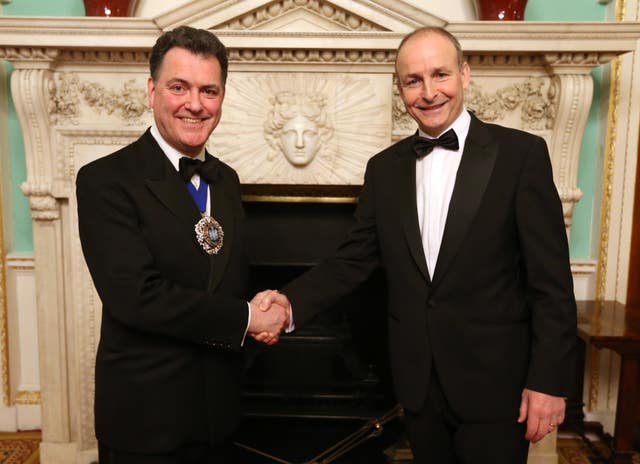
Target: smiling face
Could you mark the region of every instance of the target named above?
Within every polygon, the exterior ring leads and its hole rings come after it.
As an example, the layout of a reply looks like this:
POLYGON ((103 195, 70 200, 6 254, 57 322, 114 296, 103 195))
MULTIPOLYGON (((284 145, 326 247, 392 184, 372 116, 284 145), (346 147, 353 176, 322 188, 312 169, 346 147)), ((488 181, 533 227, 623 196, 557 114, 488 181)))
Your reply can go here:
POLYGON ((320 139, 317 124, 302 115, 297 115, 286 122, 282 129, 281 140, 283 154, 292 165, 296 166, 304 166, 310 163, 316 155, 320 147, 320 139))
POLYGON ((436 138, 453 123, 463 110, 463 94, 470 81, 470 71, 467 62, 459 65, 455 46, 445 37, 435 32, 428 32, 418 34, 408 39, 399 50, 396 62, 399 92, 408 112, 424 132, 436 138))
POLYGON ((198 155, 204 146, 208 138, 220 121, 222 104, 224 97, 224 85, 222 79, 220 62, 212 55, 197 55, 180 46, 169 50, 164 57, 155 81, 150 77, 148 81, 148 91, 149 105, 153 110, 155 123, 162 137, 174 148, 184 155, 193 157, 198 155))

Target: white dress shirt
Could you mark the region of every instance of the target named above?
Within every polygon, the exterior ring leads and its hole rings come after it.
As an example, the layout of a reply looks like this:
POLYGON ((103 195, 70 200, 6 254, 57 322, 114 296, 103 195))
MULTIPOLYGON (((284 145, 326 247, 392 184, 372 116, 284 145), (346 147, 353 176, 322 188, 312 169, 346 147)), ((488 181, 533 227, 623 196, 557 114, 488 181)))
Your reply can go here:
MULTIPOLYGON (((471 119, 469 114, 464 108, 462 114, 443 133, 452 128, 458 137, 459 147, 457 151, 448 150, 438 146, 434 148, 432 152, 416 161, 416 180, 417 210, 424 252, 428 267, 429 275, 433 278, 445 226, 449 206, 455 183, 457 172, 461 159, 469 129, 471 119)), ((428 138, 433 138, 420 130, 418 135, 428 138)))

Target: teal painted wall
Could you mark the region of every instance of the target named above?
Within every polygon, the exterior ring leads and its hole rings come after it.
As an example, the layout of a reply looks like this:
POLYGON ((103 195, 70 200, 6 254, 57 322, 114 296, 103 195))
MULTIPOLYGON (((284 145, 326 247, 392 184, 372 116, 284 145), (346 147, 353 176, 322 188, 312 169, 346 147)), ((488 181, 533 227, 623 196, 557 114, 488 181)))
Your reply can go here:
MULTIPOLYGON (((578 187, 583 191, 583 197, 575 206, 570 237, 570 252, 572 258, 591 258, 592 247, 591 245, 595 222, 599 223, 599 212, 593 210, 594 194, 599 196, 600 180, 599 161, 601 157, 602 145, 600 138, 601 129, 598 119, 601 99, 602 67, 591 72, 594 82, 594 95, 581 146, 578 170, 578 187)), ((525 13, 525 20, 540 21, 602 21, 606 19, 607 7, 594 0, 529 0, 525 13)))
MULTIPOLYGON (((9 103, 8 114, 8 126, 10 157, 9 161, 12 183, 11 189, 12 217, 3 220, 12 220, 13 224, 12 238, 13 248, 5 252, 33 252, 33 236, 29 205, 27 199, 20 190, 20 186, 26 178, 25 150, 20 126, 10 94, 8 96, 9 103)), ((14 0, 10 3, 3 5, 2 15, 25 16, 84 16, 84 5, 82 0, 14 0)), ((11 65, 6 63, 8 79, 7 88, 10 88, 10 78, 11 65)))
POLYGON ((84 16, 84 5, 82 0, 13 0, 9 3, 3 6, 2 12, 4 15, 25 16, 84 16))
MULTIPOLYGON (((600 105, 600 84, 603 72, 599 69, 592 74, 594 79, 594 97, 582 144, 579 166, 578 185, 585 195, 575 207, 570 243, 571 258, 589 258, 591 253, 592 224, 599 221, 598 212, 593 212, 594 194, 599 184, 598 160, 601 155, 602 144, 599 140, 601 130, 597 118, 600 105)), ((9 119, 11 176, 13 181, 12 192, 13 230, 15 249, 6 251, 33 251, 33 244, 30 214, 27 200, 18 188, 25 178, 24 146, 19 125, 12 102, 10 100, 9 119)), ((606 6, 600 4, 595 0, 529 0, 525 14, 525 20, 562 21, 603 21, 606 17, 606 6)), ((2 14, 8 15, 80 16, 85 14, 82 0, 15 0, 3 6, 2 14)))
POLYGON ((596 0, 528 0, 525 12, 525 20, 536 21, 601 21, 605 19, 606 15, 606 5, 601 4, 596 0))

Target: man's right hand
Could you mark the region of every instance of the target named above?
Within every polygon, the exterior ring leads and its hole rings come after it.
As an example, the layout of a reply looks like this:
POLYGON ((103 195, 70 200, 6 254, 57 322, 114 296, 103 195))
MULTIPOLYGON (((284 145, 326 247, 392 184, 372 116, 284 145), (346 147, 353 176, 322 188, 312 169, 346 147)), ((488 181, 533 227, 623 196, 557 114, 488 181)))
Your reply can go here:
POLYGON ((251 321, 247 332, 256 339, 269 345, 275 344, 279 339, 280 333, 290 325, 290 304, 285 295, 280 294, 274 290, 266 290, 255 295, 250 303, 251 311, 251 321))

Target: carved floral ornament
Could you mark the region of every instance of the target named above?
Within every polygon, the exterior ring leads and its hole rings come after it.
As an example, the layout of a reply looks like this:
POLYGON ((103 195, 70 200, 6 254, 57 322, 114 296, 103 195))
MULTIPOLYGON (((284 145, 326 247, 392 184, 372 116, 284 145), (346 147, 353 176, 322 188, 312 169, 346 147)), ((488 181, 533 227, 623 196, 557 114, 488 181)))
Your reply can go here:
POLYGON ((545 83, 542 78, 530 78, 523 81, 498 90, 491 94, 483 92, 482 87, 472 81, 465 92, 465 105, 481 119, 485 121, 498 121, 504 118, 507 112, 511 112, 520 106, 522 126, 524 130, 543 130, 552 128, 555 118, 555 87, 551 84, 546 96, 542 93, 545 83))
MULTIPOLYGON (((553 128, 556 112, 556 90, 554 85, 550 84, 548 90, 544 93, 545 79, 541 78, 528 78, 522 82, 516 83, 491 93, 483 90, 482 86, 472 81, 465 92, 465 105, 470 110, 480 119, 489 122, 500 121, 520 106, 522 126, 523 130, 545 130, 553 128)), ((415 130, 415 122, 407 112, 396 87, 394 87, 393 114, 394 127, 393 131, 395 138, 399 138, 415 130)))
POLYGON ((147 96, 145 86, 133 79, 123 82, 121 89, 108 89, 104 85, 93 82, 81 82, 76 74, 59 73, 56 80, 51 80, 49 87, 50 98, 49 105, 49 112, 53 124, 67 122, 77 125, 80 114, 81 99, 91 108, 100 113, 115 114, 128 125, 142 124, 142 116, 150 110, 147 103, 147 96))

